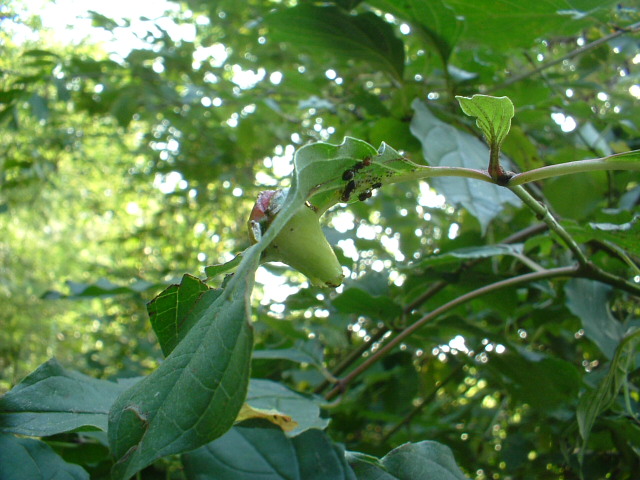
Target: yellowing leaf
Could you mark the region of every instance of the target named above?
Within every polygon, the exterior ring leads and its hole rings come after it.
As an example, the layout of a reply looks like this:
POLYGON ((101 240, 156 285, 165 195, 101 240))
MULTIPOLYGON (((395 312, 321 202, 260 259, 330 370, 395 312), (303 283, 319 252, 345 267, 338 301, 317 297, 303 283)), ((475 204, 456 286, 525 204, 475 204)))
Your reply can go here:
POLYGON ((236 423, 246 420, 258 418, 264 419, 280 427, 283 431, 288 432, 296 428, 298 424, 291 416, 284 414, 274 409, 265 409, 255 408, 246 403, 244 403, 236 419, 236 423))

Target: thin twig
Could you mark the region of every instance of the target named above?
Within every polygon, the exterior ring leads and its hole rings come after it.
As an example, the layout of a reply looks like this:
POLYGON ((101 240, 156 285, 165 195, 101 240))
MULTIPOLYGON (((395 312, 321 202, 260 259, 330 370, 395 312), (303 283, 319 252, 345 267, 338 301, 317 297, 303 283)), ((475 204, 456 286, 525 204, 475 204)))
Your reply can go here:
POLYGON ((546 223, 552 231, 558 235, 566 245, 574 254, 576 258, 581 265, 587 265, 589 262, 587 258, 573 238, 569 234, 558 222, 555 218, 549 211, 545 205, 539 202, 533 197, 521 186, 509 187, 537 216, 538 218, 546 223))
MULTIPOLYGON (((438 293, 447 286, 450 282, 443 280, 439 280, 433 284, 424 292, 403 308, 403 312, 405 315, 413 313, 416 309, 438 293)), ((457 271, 465 270, 470 267, 478 263, 478 260, 474 260, 462 265, 457 271)))
POLYGON ((581 268, 579 276, 585 278, 602 282, 629 293, 640 298, 640 284, 628 281, 618 276, 603 270, 591 262, 581 268))
POLYGON ((599 39, 593 41, 568 53, 563 56, 545 63, 534 69, 512 77, 501 84, 490 89, 488 92, 490 92, 502 89, 529 77, 533 76, 549 68, 599 46, 622 35, 629 33, 635 33, 640 31, 640 21, 625 28, 619 30, 599 39))
POLYGON ((374 364, 386 355, 404 340, 430 321, 447 312, 478 297, 501 289, 544 279, 558 277, 576 277, 579 271, 579 266, 571 266, 546 270, 542 272, 534 272, 496 282, 467 293, 437 308, 406 328, 347 375, 325 396, 326 400, 330 400, 340 393, 356 378, 367 370, 374 364))
MULTIPOLYGON (((369 340, 363 343, 340 362, 333 370, 333 376, 337 377, 350 366, 358 360, 363 354, 371 349, 374 344, 382 339, 386 333, 390 331, 390 328, 383 326, 374 333, 369 340)), ((450 281, 440 280, 431 285, 426 291, 411 302, 403 307, 403 316, 409 315, 444 288, 449 285, 450 281)), ((500 242, 502 244, 511 244, 520 242, 540 233, 549 228, 544 222, 527 227, 507 237, 500 242)), ((459 267, 458 272, 463 272, 473 267, 484 260, 484 258, 472 260, 465 262, 459 267)), ((331 383, 326 379, 314 389, 314 393, 319 394, 331 383)))
MULTIPOLYGON (((383 326, 376 331, 371 337, 370 339, 363 343, 357 348, 353 350, 333 369, 332 375, 335 379, 352 364, 356 361, 389 331, 389 327, 383 326)), ((319 394, 332 383, 337 383, 337 381, 331 381, 325 377, 325 380, 314 389, 314 394, 319 394)))
MULTIPOLYGON (((429 289, 415 299, 403 308, 403 313, 408 314, 413 313, 418 307, 425 303, 428 299, 432 297, 449 284, 449 281, 441 280, 431 285, 429 289)), ((510 244, 517 243, 537 234, 542 232, 548 228, 547 224, 543 223, 539 223, 526 228, 511 235, 500 242, 500 244, 510 244)), ((459 274, 470 269, 485 260, 484 258, 478 258, 463 263, 455 274, 459 274)))
POLYGON ((640 150, 632 150, 634 151, 625 152, 608 156, 608 157, 575 161, 546 166, 520 173, 515 174, 509 178, 506 186, 510 187, 523 184, 537 181, 552 177, 557 177, 563 175, 596 171, 627 170, 640 170, 640 160, 634 156, 640 157, 640 150))

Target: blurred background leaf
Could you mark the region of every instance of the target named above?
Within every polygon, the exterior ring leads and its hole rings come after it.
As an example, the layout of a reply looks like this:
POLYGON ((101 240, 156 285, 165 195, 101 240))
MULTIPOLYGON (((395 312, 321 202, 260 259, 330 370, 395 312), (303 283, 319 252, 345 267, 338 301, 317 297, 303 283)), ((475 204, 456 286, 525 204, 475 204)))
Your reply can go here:
MULTIPOLYGON (((551 0, 539 2, 341 0, 313 3, 207 1, 155 2, 150 10, 107 2, 82 6, 94 12, 66 10, 72 29, 51 25, 65 7, 15 0, 0 7, 0 303, 0 392, 6 392, 54 355, 66 372, 72 369, 105 382, 149 374, 162 362, 167 341, 155 337, 145 305, 186 273, 199 283, 207 265, 223 265, 248 246, 246 219, 259 191, 289 186, 294 151, 311 142, 341 143, 347 135, 379 146, 382 141, 417 164, 455 163, 485 169, 488 151, 473 120, 463 115, 454 96, 481 93, 509 97, 517 109, 503 149, 517 171, 640 148, 637 7, 628 2, 551 0)), ((628 330, 638 326, 639 300, 620 290, 581 280, 549 279, 482 296, 428 323, 341 392, 339 402, 321 402, 333 383, 378 351, 394 335, 434 309, 477 288, 538 269, 566 266, 573 260, 511 193, 488 185, 431 179, 382 186, 368 200, 333 206, 323 217, 325 230, 345 270, 345 286, 336 292, 310 287, 302 276, 281 265, 264 265, 257 270, 251 321, 257 355, 251 362, 252 377, 297 398, 310 426, 327 429, 310 442, 332 456, 337 443, 378 460, 403 443, 431 440, 448 446, 463 472, 473 478, 634 478, 640 469, 637 415, 638 374, 633 354, 624 377, 627 392, 617 392, 597 418, 585 445, 577 427, 579 407, 611 371, 611 360, 628 330), (582 468, 575 453, 577 444, 585 448, 582 468)), ((638 172, 617 171, 565 176, 531 185, 533 194, 550 206, 595 265, 628 280, 638 282, 638 172)), ((61 462, 81 462, 93 478, 107 478, 111 463, 103 434, 85 431, 61 433, 44 439, 61 462)), ((140 472, 141 478, 181 478, 180 459, 169 457, 140 472)), ((224 286, 223 269, 201 289, 224 286)), ((287 446, 294 442, 279 432, 268 431, 287 446)))

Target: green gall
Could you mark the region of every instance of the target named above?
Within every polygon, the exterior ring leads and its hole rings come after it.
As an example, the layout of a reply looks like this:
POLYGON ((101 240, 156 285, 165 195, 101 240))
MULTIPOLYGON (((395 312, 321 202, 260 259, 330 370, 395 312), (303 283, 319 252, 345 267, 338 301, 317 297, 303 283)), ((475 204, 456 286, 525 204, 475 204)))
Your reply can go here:
MULTIPOLYGON (((318 214, 309 206, 303 205, 285 225, 268 247, 263 251, 262 260, 266 262, 271 261, 278 261, 286 264, 307 276, 313 285, 324 287, 337 287, 342 283, 343 277, 342 268, 320 225, 318 214)), ((249 233, 252 243, 256 243, 269 226, 282 207, 282 201, 284 197, 281 190, 261 192, 251 213, 249 221, 249 233)))

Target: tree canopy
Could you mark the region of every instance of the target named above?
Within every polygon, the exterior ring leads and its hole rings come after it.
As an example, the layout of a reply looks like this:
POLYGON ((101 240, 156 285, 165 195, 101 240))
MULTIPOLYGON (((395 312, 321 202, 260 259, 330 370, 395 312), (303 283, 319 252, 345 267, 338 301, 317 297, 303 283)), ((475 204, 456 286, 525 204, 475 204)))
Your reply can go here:
POLYGON ((26 3, 15 1, 0 5, 0 326, 0 478, 35 478, 35 471, 63 472, 68 478, 143 478, 500 479, 633 479, 640 470, 639 362, 640 322, 640 42, 640 9, 631 2, 550 0, 535 2, 447 0, 214 1, 182 0, 155 19, 87 12, 93 28, 80 44, 61 44, 26 3), (137 43, 126 49, 92 37, 121 39, 136 33, 137 43))

